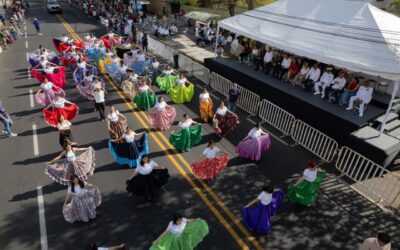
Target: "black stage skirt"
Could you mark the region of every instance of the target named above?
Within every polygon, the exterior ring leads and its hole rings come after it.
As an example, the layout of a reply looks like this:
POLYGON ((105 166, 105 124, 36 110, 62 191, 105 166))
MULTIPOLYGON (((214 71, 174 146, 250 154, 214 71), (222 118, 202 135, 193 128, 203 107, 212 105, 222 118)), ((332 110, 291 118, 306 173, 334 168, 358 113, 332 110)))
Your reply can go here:
POLYGON ((152 198, 157 190, 167 183, 170 176, 167 169, 154 169, 150 174, 146 175, 138 175, 131 180, 128 180, 126 190, 132 195, 145 196, 148 198, 152 198))

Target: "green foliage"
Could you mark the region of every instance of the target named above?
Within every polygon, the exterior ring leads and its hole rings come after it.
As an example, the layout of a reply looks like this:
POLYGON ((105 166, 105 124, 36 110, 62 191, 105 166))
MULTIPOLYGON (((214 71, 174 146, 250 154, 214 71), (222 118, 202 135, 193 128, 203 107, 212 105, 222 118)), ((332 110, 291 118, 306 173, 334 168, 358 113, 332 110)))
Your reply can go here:
POLYGON ((198 2, 197 0, 184 0, 185 4, 186 5, 193 6, 197 6, 198 2))
POLYGON ((396 15, 400 15, 400 0, 393 0, 393 2, 389 5, 390 6, 386 9, 390 12, 396 15))

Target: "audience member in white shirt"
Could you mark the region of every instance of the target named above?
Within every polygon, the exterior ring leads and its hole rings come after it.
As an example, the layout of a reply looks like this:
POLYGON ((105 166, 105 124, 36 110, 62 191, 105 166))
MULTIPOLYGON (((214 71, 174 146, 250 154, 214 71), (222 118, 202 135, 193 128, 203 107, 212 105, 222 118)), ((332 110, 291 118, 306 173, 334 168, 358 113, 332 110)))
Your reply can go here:
POLYGON ((95 107, 98 112, 99 112, 101 121, 102 120, 105 120, 105 114, 104 116, 105 106, 105 92, 103 87, 96 87, 98 88, 94 89, 93 94, 95 101, 95 107))
POLYGON ((266 71, 264 72, 268 75, 272 66, 272 62, 274 55, 274 50, 273 52, 272 47, 268 47, 268 48, 263 58, 263 60, 262 71, 266 71))
POLYGON ((373 88, 369 86, 369 82, 367 81, 365 81, 363 85, 358 90, 356 95, 351 97, 350 99, 348 108, 345 110, 352 110, 355 102, 359 105, 359 116, 362 117, 363 115, 364 110, 367 104, 371 101, 373 92, 373 88))
POLYGON ((280 79, 282 79, 288 71, 291 64, 291 58, 286 54, 284 54, 280 67, 277 77, 280 79))
POLYGON ((314 91, 315 89, 314 95, 318 95, 322 93, 321 98, 325 98, 325 94, 326 88, 330 86, 334 76, 332 73, 332 68, 326 68, 325 72, 324 72, 319 81, 314 84, 314 91), (321 87, 321 91, 320 89, 321 87))
POLYGON ((317 81, 318 83, 319 77, 320 79, 321 70, 320 70, 318 62, 315 62, 313 66, 308 72, 305 78, 305 80, 303 88, 306 90, 311 90, 311 87, 312 89, 317 81))

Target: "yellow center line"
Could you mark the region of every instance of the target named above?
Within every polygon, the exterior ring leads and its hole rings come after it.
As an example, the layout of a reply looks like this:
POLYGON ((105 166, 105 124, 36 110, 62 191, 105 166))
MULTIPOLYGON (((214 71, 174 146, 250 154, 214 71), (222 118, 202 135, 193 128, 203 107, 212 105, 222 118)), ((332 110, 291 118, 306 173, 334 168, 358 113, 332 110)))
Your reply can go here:
MULTIPOLYGON (((161 131, 152 132, 148 125, 139 115, 141 115, 150 125, 150 121, 147 115, 143 111, 133 112, 134 108, 130 102, 126 98, 115 85, 109 77, 102 71, 103 74, 106 79, 112 86, 131 111, 133 115, 137 118, 144 128, 148 131, 150 135, 165 153, 169 159, 182 175, 194 189, 200 197, 210 209, 236 241, 243 249, 249 249, 248 247, 233 229, 232 227, 199 188, 187 173, 178 163, 165 146, 160 142, 159 137, 170 147, 173 151, 189 172, 191 172, 191 166, 186 160, 169 142, 165 135, 161 131)), ((239 229, 254 246, 255 248, 259 250, 263 249, 260 244, 243 225, 240 221, 226 206, 213 190, 203 181, 197 178, 195 178, 211 196, 239 229)), ((75 39, 79 41, 81 40, 79 36, 65 20, 60 15, 56 15, 65 27, 75 39)))

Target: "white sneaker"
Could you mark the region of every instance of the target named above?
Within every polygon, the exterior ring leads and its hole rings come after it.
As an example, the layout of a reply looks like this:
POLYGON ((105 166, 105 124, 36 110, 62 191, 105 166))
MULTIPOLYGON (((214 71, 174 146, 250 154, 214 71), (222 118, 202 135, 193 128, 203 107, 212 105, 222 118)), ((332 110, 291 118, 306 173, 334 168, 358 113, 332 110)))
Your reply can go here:
POLYGON ((8 136, 13 137, 17 136, 17 134, 16 133, 12 133, 8 136))
POLYGON ((319 92, 314 92, 314 95, 319 95, 321 93, 319 92))
POLYGON ((361 113, 360 112, 359 117, 363 117, 363 114, 361 113))
POLYGON ((351 107, 347 107, 346 110, 351 110, 352 108, 351 107))
POLYGON ((7 134, 9 133, 5 130, 3 130, 2 132, 3 134, 7 134))
POLYGON ((325 95, 321 95, 322 100, 324 97, 325 99, 325 95))

